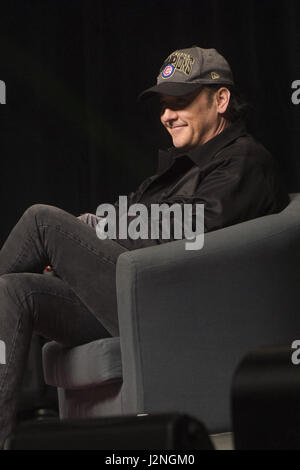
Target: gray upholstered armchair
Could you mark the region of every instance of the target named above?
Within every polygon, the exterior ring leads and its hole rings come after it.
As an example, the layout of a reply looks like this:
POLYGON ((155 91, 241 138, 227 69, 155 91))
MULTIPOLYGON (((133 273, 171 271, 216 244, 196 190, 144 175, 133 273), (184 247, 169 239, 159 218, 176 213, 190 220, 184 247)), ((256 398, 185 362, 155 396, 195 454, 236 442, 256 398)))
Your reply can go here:
POLYGON ((66 418, 180 411, 185 412, 202 421, 211 433, 231 430, 230 407, 230 390, 232 378, 237 365, 249 350, 265 345, 290 345, 294 339, 300 339, 300 195, 294 195, 290 204, 282 213, 261 218, 207 234, 202 251, 186 251, 184 240, 124 253, 119 257, 117 265, 117 289, 120 338, 103 339, 74 348, 65 348, 54 342, 47 343, 43 350, 44 375, 47 383, 58 387, 60 416, 66 418))

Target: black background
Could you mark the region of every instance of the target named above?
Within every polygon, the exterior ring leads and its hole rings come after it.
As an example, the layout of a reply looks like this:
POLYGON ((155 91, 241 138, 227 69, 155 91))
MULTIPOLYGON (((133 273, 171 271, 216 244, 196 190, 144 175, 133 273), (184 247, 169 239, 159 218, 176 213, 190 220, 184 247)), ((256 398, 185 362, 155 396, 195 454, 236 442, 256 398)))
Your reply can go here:
POLYGON ((7 104, 0 106, 0 141, 1 167, 0 178, 1 243, 27 207, 36 203, 52 204, 76 215, 85 212, 95 212, 99 203, 115 201, 119 195, 133 191, 142 180, 156 171, 157 149, 171 144, 160 125, 156 106, 150 102, 144 105, 137 101, 137 94, 153 84, 162 62, 175 49, 197 45, 201 47, 214 47, 227 58, 232 67, 237 84, 253 106, 248 121, 248 128, 274 155, 278 161, 289 192, 300 190, 300 165, 298 156, 300 149, 300 107, 291 104, 292 82, 300 78, 300 0, 273 1, 267 0, 248 0, 241 2, 230 0, 170 1, 146 0, 119 1, 65 0, 10 0, 9 4, 0 0, 0 79, 6 82, 7 104))

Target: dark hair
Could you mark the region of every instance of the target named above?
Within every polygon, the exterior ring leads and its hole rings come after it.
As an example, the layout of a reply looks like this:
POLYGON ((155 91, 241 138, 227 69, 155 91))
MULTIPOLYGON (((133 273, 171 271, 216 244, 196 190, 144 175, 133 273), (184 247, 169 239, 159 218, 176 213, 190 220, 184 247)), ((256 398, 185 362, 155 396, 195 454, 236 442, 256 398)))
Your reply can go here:
POLYGON ((220 88, 227 87, 231 94, 229 103, 226 111, 223 115, 225 119, 232 123, 240 119, 246 118, 248 112, 250 107, 249 103, 245 99, 241 93, 235 86, 229 85, 209 85, 205 87, 208 91, 208 101, 210 106, 214 95, 220 88))

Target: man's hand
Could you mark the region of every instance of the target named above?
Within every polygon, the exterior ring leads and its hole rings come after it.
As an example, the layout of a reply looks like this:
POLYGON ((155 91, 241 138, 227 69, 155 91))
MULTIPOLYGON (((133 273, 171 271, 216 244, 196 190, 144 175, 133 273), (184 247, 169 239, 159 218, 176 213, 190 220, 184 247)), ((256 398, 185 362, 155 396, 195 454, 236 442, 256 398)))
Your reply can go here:
POLYGON ((86 213, 87 214, 83 214, 77 217, 80 220, 93 228, 95 228, 100 220, 103 218, 101 217, 99 217, 94 214, 86 213))

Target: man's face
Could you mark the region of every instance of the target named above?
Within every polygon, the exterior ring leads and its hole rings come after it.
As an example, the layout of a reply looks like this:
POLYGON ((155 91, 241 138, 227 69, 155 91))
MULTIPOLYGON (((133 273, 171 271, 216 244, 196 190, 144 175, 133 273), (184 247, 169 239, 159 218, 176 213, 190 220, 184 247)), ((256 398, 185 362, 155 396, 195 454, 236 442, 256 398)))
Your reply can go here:
POLYGON ((218 125, 218 111, 216 101, 208 99, 208 90, 204 88, 183 96, 177 97, 166 95, 161 95, 161 114, 160 118, 163 125, 167 130, 171 136, 175 147, 188 150, 202 145, 213 137, 218 125))

